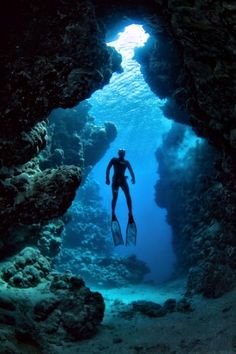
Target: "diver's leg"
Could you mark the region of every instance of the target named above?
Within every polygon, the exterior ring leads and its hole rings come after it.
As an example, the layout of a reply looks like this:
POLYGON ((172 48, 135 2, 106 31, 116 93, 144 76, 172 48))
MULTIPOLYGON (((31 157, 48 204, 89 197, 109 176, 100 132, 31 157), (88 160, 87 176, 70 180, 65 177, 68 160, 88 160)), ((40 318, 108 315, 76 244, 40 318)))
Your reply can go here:
POLYGON ((113 194, 112 203, 112 217, 115 217, 115 209, 117 201, 118 196, 118 192, 119 186, 117 184, 113 183, 112 186, 112 196, 113 194))
POLYGON ((126 199, 129 212, 130 215, 132 215, 132 202, 129 190, 129 187, 126 181, 124 181, 121 185, 121 187, 125 195, 126 199))

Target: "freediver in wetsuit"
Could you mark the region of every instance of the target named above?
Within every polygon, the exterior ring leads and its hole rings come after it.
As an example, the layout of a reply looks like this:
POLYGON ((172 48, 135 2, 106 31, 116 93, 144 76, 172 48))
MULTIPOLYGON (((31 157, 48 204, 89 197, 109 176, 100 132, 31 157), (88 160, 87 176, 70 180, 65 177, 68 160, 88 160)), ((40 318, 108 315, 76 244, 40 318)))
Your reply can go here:
POLYGON ((114 174, 112 180, 112 192, 113 196, 112 201, 112 221, 116 220, 115 210, 118 194, 119 186, 122 189, 125 195, 129 212, 129 222, 133 222, 132 206, 132 202, 127 181, 127 176, 124 175, 127 168, 130 173, 131 177, 131 181, 134 185, 135 181, 135 176, 132 168, 129 162, 124 159, 125 155, 125 149, 118 149, 118 158, 112 158, 109 163, 106 170, 106 184, 108 185, 110 184, 110 180, 109 176, 112 165, 114 169, 114 174))

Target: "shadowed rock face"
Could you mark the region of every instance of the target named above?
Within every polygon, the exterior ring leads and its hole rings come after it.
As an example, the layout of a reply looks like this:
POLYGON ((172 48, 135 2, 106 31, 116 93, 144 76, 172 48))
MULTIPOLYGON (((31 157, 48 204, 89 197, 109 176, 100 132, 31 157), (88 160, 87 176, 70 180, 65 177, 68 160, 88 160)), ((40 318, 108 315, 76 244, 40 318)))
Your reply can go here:
MULTIPOLYGON (((31 352, 27 345, 32 345, 33 348, 38 347, 44 352, 49 350, 51 344, 55 344, 60 345, 63 340, 68 341, 89 338, 96 332, 96 328, 102 320, 104 312, 104 302, 102 297, 99 293, 90 291, 85 285, 81 278, 66 274, 50 273, 51 267, 49 260, 42 256, 39 251, 33 248, 25 248, 18 256, 10 260, 4 265, 0 267, 0 278, 4 285, 0 290, 0 320, 1 326, 8 323, 8 338, 12 338, 12 345, 15 349, 10 352, 17 352, 18 346, 26 344, 25 353, 31 352), (14 347, 15 337, 17 338, 16 348, 14 347)), ((2 352, 7 352, 8 343, 5 339, 1 345, 2 352)))
MULTIPOLYGON (((120 70, 121 56, 111 48, 105 46, 104 35, 95 18, 92 6, 87 2, 72 1, 69 5, 59 0, 53 1, 48 4, 40 4, 36 1, 29 3, 21 1, 11 1, 1 10, 1 53, 0 115, 1 120, 0 139, 0 203, 1 235, 3 244, 9 227, 19 223, 26 224, 39 223, 53 218, 62 215, 70 205, 81 180, 81 165, 78 159, 56 162, 60 156, 60 145, 53 150, 55 161, 47 166, 52 169, 41 171, 37 155, 46 145, 47 134, 46 120, 52 109, 58 107, 72 107, 80 101, 88 97, 97 89, 101 88, 108 83, 113 71, 120 70)), ((94 138, 88 137, 91 142, 82 153, 81 159, 85 159, 84 154, 90 159, 89 166, 95 163, 97 158, 91 158, 91 150, 98 151, 98 157, 102 155, 96 144, 102 145, 103 154, 107 147, 111 138, 112 132, 111 126, 107 126, 104 131, 98 127, 91 128, 94 138)))
POLYGON ((109 82, 112 72, 118 68, 119 64, 115 57, 113 50, 106 47, 101 29, 98 27, 92 7, 86 2, 71 1, 69 5, 60 0, 56 0, 47 5, 34 1, 29 4, 22 1, 15 1, 15 7, 9 9, 8 13, 4 13, 4 8, 1 16, 6 18, 2 24, 4 45, 1 49, 1 55, 3 63, 2 68, 3 73, 1 85, 4 94, 1 94, 1 112, 2 128, 1 135, 13 137, 13 132, 19 134, 23 131, 29 130, 39 121, 45 119, 53 108, 60 107, 72 107, 78 102, 90 96, 92 92, 109 82))
MULTIPOLYGON (((52 154, 57 155, 51 165, 42 167, 38 153, 46 147, 47 133, 47 118, 52 109, 60 107, 72 107, 109 82, 112 72, 120 70, 121 57, 111 48, 107 48, 104 39, 104 35, 95 18, 92 6, 86 1, 71 1, 67 3, 62 0, 55 0, 45 3, 20 1, 10 1, 1 9, 0 20, 1 45, 0 54, 1 58, 0 111, 0 220, 1 227, 0 258, 19 252, 26 245, 37 245, 44 255, 52 257, 58 252, 60 244, 60 234, 63 228, 63 223, 46 224, 48 220, 64 214, 74 198, 76 190, 81 182, 81 165, 76 159, 70 162, 68 158, 64 161, 57 163, 61 147, 55 147, 46 157, 50 159, 52 154)), ((91 292, 84 285, 83 280, 64 274, 52 275, 50 263, 35 247, 35 251, 23 251, 14 259, 9 259, 9 263, 0 275, 6 284, 0 290, 1 328, 5 325, 11 325, 12 332, 1 349, 5 352, 18 350, 12 345, 17 339, 21 343, 46 350, 49 341, 84 339, 94 334, 103 317, 104 303, 101 294, 91 292), (7 294, 2 290, 8 284, 7 294), (31 299, 28 303, 25 297, 31 299), (8 346, 10 340, 12 347, 8 346)), ((91 126, 89 135, 96 135, 85 153, 80 158, 87 160, 90 167, 108 147, 111 137, 116 135, 114 126, 108 124, 103 131, 100 127, 91 126), (97 158, 90 158, 94 144, 97 151, 97 158)))
POLYGON ((235 5, 230 1, 195 0, 191 1, 175 0, 168 1, 162 0, 150 1, 123 1, 101 2, 94 0, 97 12, 102 18, 106 25, 108 30, 117 29, 119 22, 127 16, 126 22, 133 18, 136 22, 141 22, 152 37, 143 48, 139 49, 136 56, 141 65, 144 77, 151 88, 159 97, 170 97, 175 100, 179 106, 191 115, 191 123, 198 134, 205 137, 216 145, 235 149, 235 105, 234 101, 235 93, 235 38, 234 34, 235 28, 235 5))
POLYGON ((166 208, 168 212, 167 219, 173 230, 173 244, 178 260, 180 270, 189 270, 188 290, 201 292, 208 297, 218 297, 234 287, 236 280, 236 268, 235 257, 236 253, 235 242, 235 233, 236 225, 234 216, 236 212, 235 203, 235 187, 232 179, 233 175, 226 180, 221 170, 217 167, 221 162, 221 153, 203 141, 192 147, 181 157, 181 151, 188 140, 188 131, 183 125, 175 124, 163 140, 162 146, 157 150, 156 155, 159 165, 160 179, 156 185, 156 200, 159 206, 166 208))
POLYGON ((17 223, 29 224, 38 223, 44 220, 48 220, 54 217, 62 215, 70 205, 74 197, 76 188, 79 186, 81 179, 80 169, 75 166, 63 166, 56 169, 48 169, 42 172, 35 173, 33 176, 24 172, 11 178, 12 177, 7 178, 1 185, 2 189, 1 200, 1 210, 0 214, 1 220, 1 226, 2 230, 7 227, 17 223))

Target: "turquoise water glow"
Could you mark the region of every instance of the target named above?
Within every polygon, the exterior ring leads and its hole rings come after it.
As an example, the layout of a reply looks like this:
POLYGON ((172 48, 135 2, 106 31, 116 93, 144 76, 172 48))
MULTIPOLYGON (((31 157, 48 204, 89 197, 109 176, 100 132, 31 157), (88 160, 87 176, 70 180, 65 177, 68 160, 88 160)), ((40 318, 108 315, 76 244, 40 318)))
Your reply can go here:
MULTIPOLYGON (((169 277, 173 269, 175 259, 171 243, 171 230, 165 221, 166 212, 158 207, 154 201, 154 186, 158 178, 157 172, 157 163, 154 155, 157 147, 161 144, 162 135, 170 129, 172 123, 164 117, 161 108, 164 102, 152 93, 145 82, 141 73, 139 64, 133 58, 134 48, 144 44, 148 37, 141 26, 131 25, 120 35, 118 41, 107 44, 116 48, 121 54, 123 58, 122 65, 124 70, 123 74, 114 74, 109 84, 101 90, 95 92, 89 102, 92 106, 90 113, 95 117, 98 124, 107 121, 113 121, 118 127, 118 136, 105 156, 93 169, 93 175, 99 183, 105 206, 110 214, 111 206, 111 187, 105 184, 105 169, 110 159, 117 155, 117 151, 121 146, 127 150, 126 158, 130 161, 136 176, 136 185, 129 183, 133 202, 133 208, 138 230, 138 239, 136 247, 129 247, 119 246, 116 250, 120 255, 136 254, 139 258, 147 262, 152 271, 149 277, 158 281, 164 280, 169 277)), ((120 191, 116 210, 124 235, 127 222, 127 208, 122 190, 120 191)))

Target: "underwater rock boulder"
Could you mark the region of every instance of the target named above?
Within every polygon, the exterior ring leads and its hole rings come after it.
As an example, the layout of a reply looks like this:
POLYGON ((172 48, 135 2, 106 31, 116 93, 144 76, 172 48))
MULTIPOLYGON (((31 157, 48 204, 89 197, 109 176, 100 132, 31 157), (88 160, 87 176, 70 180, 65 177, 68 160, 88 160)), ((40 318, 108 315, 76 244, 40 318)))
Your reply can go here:
POLYGON ((61 345, 63 341, 80 340, 88 338, 94 335, 103 318, 105 306, 101 294, 96 292, 92 292, 86 287, 82 279, 68 274, 51 273, 50 276, 39 285, 32 288, 24 289, 0 286, 0 317, 1 329, 4 329, 11 333, 10 338, 20 346, 28 345, 32 346, 32 351, 37 350, 50 350, 50 344, 61 345))
POLYGON ((38 249, 29 247, 24 249, 16 256, 6 262, 3 267, 1 265, 0 277, 8 284, 13 287, 20 288, 25 288, 34 287, 46 279, 49 274, 51 270, 51 263, 47 258, 43 257, 38 249))
POLYGON ((166 313, 161 305, 151 301, 147 301, 142 300, 138 301, 134 301, 132 304, 133 309, 135 312, 139 312, 147 316, 148 317, 161 317, 165 315, 166 313))
POLYGON ((157 318, 162 317, 170 313, 175 312, 188 313, 194 311, 192 307, 191 302, 186 298, 184 297, 177 301, 171 298, 166 300, 163 305, 152 301, 140 300, 134 301, 129 304, 126 308, 120 311, 122 317, 126 318, 130 318, 134 317, 138 313, 139 313, 147 317, 153 318, 157 318))
POLYGON ((195 128, 198 133, 206 137, 216 145, 223 145, 230 146, 230 132, 235 123, 235 111, 233 98, 235 94, 235 89, 232 78, 235 77, 235 68, 233 64, 235 60, 235 55, 234 51, 235 43, 234 33, 235 17, 235 9, 228 0, 223 4, 219 1, 204 1, 194 2, 188 6, 182 6, 181 2, 173 0, 168 3, 170 18, 170 23, 176 40, 181 48, 183 57, 184 69, 189 73, 193 86, 186 82, 184 86, 189 85, 189 98, 185 104, 192 116, 191 123, 195 128), (231 124, 227 125, 230 120, 231 124))

